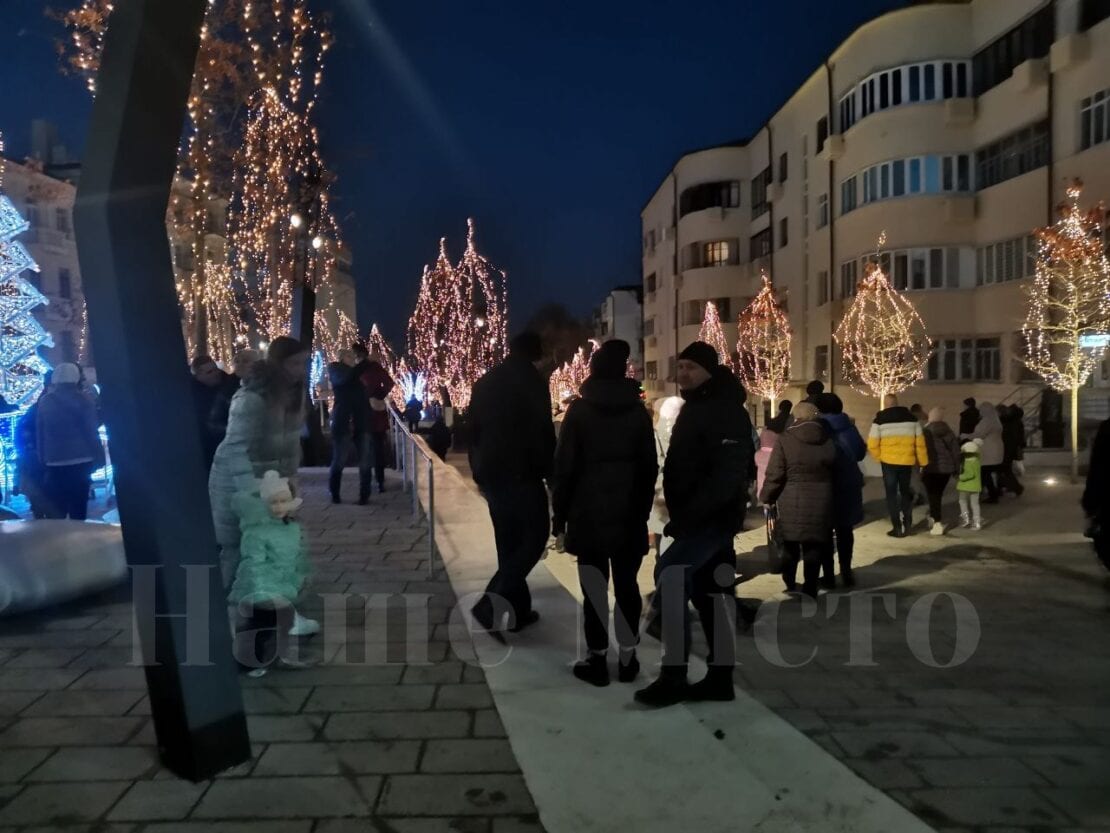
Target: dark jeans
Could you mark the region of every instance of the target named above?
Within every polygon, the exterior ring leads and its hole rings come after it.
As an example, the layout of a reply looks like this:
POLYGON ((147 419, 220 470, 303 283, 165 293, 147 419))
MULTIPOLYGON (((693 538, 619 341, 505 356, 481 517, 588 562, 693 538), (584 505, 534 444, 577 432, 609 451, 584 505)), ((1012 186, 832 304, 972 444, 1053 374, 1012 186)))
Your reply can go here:
POLYGON ((379 432, 375 431, 370 434, 373 453, 373 465, 375 477, 379 487, 384 487, 384 475, 386 460, 386 445, 388 432, 379 432))
MULTIPOLYGON (((828 581, 834 579, 834 550, 838 560, 840 571, 842 576, 851 569, 854 549, 854 528, 850 526, 835 527, 835 543, 832 538, 825 546, 821 558, 821 564, 824 577, 828 581)), ((791 578, 795 580, 796 573, 792 572, 791 578)))
MULTIPOLYGON (((818 587, 818 580, 823 562, 827 562, 827 566, 831 568, 832 555, 832 542, 808 542, 784 541, 785 556, 783 563, 783 577, 787 591, 796 589, 797 566, 800 561, 803 565, 803 592, 813 597, 817 597, 818 587)), ((831 572, 826 574, 831 578, 831 572)))
POLYGON ((692 602, 699 616, 708 647, 707 665, 731 668, 735 666, 735 555, 732 534, 709 531, 687 538, 678 538, 660 557, 655 570, 657 592, 654 600, 660 609, 664 650, 663 665, 666 673, 685 677, 691 639, 687 606, 692 602))
POLYGON ((985 465, 981 467, 981 476, 984 490, 988 493, 989 501, 996 502, 999 498, 999 492, 998 477, 1001 467, 1000 465, 995 465, 987 466, 985 465))
POLYGON ((584 633, 588 649, 593 652, 603 652, 609 648, 609 608, 608 587, 611 574, 616 605, 614 624, 618 644, 621 649, 631 650, 637 646, 642 603, 637 577, 643 559, 643 555, 627 554, 610 555, 591 553, 577 555, 577 568, 584 599, 584 633))
POLYGON ((882 463, 882 472, 889 515, 894 529, 901 529, 908 532, 912 525, 912 518, 913 496, 911 488, 913 466, 895 465, 882 463))
POLYGON ((943 494, 952 475, 930 472, 922 472, 922 479, 928 495, 930 515, 934 522, 942 521, 942 512, 943 494))
POLYGON ((482 488, 486 499, 494 529, 498 568, 488 585, 484 594, 475 605, 475 609, 499 621, 504 612, 504 604, 508 605, 514 617, 510 623, 521 622, 532 610, 531 597, 526 579, 543 555, 550 532, 550 515, 547 492, 541 479, 512 481, 495 484, 484 484, 482 488))
POLYGON ((92 463, 80 463, 71 465, 46 467, 45 488, 49 501, 47 509, 50 518, 61 519, 68 518, 84 522, 87 518, 87 508, 92 474, 94 467, 92 463))
POLYGON ((1014 460, 1003 461, 1003 463, 998 470, 998 485, 1001 490, 1006 490, 1016 495, 1020 495, 1024 492, 1024 487, 1016 475, 1013 468, 1014 460))
POLYGON ((346 429, 333 431, 333 453, 329 476, 329 488, 333 496, 339 497, 343 472, 353 444, 357 452, 358 458, 360 499, 365 499, 370 495, 372 483, 371 479, 374 460, 371 456, 371 436, 363 432, 356 433, 353 439, 346 429))

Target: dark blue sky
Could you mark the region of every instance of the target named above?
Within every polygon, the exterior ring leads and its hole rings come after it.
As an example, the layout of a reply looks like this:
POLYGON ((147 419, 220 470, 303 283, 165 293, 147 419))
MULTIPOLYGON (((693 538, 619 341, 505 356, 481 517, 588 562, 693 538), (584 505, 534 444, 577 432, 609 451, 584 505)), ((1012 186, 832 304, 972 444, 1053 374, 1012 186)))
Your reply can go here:
MULTIPOLYGON (((639 281, 639 212, 680 152, 748 136, 847 34, 866 19, 903 4, 905 0, 858 0, 840 5, 821 0, 686 0, 454 0, 315 0, 314 9, 331 11, 338 42, 330 58, 320 116, 324 159, 338 174, 336 209, 355 256, 361 326, 378 320, 389 336, 402 337, 424 263, 435 259, 438 237, 447 235, 453 256, 462 253, 467 215, 477 218, 480 250, 510 273, 511 318, 518 326, 545 301, 561 301, 577 313, 586 313, 612 286, 639 281)), ((59 29, 43 15, 45 0, 1 0, 4 26, 0 28, 0 125, 12 157, 27 153, 29 119, 40 116, 57 122, 68 145, 80 151, 90 102, 79 80, 59 75, 53 44, 59 29)), ((49 0, 55 8, 77 0, 49 0)))

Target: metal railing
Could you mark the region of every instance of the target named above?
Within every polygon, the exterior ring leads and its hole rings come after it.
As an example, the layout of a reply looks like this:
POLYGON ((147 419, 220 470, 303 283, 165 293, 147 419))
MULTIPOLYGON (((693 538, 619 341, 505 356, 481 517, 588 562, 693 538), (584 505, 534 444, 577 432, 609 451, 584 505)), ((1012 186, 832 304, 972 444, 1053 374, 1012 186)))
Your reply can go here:
POLYGON ((424 477, 428 495, 428 507, 425 513, 428 527, 429 557, 432 562, 435 557, 435 474, 434 457, 418 439, 409 430, 400 415, 390 407, 391 427, 391 435, 397 467, 401 473, 403 490, 411 493, 412 515, 414 522, 418 521, 421 513, 419 486, 419 471, 418 456, 423 459, 425 471, 424 477))

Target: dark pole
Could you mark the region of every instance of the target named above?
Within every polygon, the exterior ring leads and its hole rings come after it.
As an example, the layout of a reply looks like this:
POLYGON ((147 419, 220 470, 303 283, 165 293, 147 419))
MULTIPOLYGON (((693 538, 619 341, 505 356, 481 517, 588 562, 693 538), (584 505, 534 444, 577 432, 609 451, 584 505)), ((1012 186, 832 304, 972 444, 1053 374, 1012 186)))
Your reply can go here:
POLYGON ((164 221, 207 0, 117 0, 106 36, 75 214, 78 247, 104 409, 111 440, 125 548, 135 579, 136 630, 141 642, 155 730, 164 764, 178 775, 197 782, 249 758, 250 748, 236 667, 232 659, 226 600, 220 574, 199 430, 195 420, 186 355, 164 221))

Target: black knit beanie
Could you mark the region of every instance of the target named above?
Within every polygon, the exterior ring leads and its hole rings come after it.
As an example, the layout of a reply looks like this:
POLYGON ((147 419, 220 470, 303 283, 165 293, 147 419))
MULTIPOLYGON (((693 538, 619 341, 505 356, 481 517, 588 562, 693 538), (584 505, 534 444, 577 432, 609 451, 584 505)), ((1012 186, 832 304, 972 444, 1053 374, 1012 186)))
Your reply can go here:
POLYGON ((712 346, 702 341, 695 341, 685 348, 680 354, 679 359, 693 362, 703 367, 707 372, 712 373, 716 370, 719 364, 718 354, 712 346))

